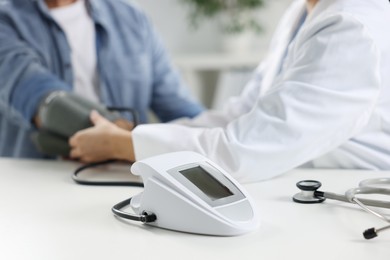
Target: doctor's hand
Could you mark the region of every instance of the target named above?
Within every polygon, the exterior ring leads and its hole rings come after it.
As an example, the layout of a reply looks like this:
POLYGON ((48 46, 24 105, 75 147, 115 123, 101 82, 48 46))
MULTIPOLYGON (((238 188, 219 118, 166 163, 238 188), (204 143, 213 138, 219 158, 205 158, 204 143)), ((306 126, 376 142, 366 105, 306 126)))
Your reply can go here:
POLYGON ((71 148, 70 157, 73 159, 79 159, 80 161, 89 163, 102 161, 110 159, 115 159, 131 161, 135 160, 133 148, 131 132, 123 129, 100 115, 97 111, 92 111, 90 117, 91 121, 94 126, 77 132, 69 139, 69 144, 71 148))
POLYGON ((134 123, 125 119, 121 118, 119 119, 118 119, 112 122, 115 124, 115 125, 125 130, 132 131, 134 127, 134 123))

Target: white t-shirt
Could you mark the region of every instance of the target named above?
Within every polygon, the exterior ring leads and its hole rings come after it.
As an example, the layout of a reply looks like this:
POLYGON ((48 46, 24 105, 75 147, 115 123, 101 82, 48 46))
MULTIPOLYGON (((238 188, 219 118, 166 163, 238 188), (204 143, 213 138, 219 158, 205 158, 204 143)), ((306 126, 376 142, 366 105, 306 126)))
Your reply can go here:
POLYGON ((73 88, 74 92, 92 101, 99 102, 98 91, 98 82, 97 65, 96 44, 95 29, 93 21, 88 13, 85 2, 84 0, 79 0, 74 3, 67 6, 55 8, 50 10, 52 15, 55 20, 61 27, 65 33, 71 49, 71 57, 74 76, 73 88))

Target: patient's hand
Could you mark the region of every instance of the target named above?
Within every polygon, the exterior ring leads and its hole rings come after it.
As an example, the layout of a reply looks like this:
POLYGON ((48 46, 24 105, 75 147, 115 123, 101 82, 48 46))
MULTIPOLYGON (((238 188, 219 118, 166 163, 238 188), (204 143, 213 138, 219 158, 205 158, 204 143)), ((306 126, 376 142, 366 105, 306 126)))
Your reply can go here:
POLYGON ((117 159, 130 161, 134 161, 134 155, 131 132, 123 129, 100 115, 96 111, 92 111, 90 117, 91 121, 95 126, 79 131, 69 139, 69 144, 71 147, 70 157, 74 159, 78 159, 84 162, 96 162, 111 159, 117 159))

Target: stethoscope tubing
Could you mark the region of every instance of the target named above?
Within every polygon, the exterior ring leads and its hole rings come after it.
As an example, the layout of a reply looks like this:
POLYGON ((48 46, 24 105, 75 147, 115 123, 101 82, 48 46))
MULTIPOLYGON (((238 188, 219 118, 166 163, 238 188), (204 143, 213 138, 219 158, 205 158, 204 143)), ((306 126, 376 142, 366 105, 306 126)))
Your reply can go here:
POLYGON ((320 181, 310 180, 304 180, 297 183, 297 187, 302 191, 294 195, 293 199, 295 202, 308 204, 315 203, 320 203, 327 199, 340 201, 355 204, 362 208, 366 212, 376 216, 388 224, 386 226, 379 228, 370 228, 364 231, 363 234, 364 238, 371 239, 377 236, 379 232, 390 229, 390 218, 367 206, 390 209, 390 201, 376 200, 362 198, 358 198, 357 195, 367 194, 390 195, 390 188, 384 188, 379 185, 385 185, 390 186, 390 178, 377 178, 375 179, 369 179, 361 181, 358 187, 347 190, 344 195, 335 193, 317 190, 321 187, 320 181))
MULTIPOLYGON (((358 187, 347 190, 344 195, 330 192, 322 191, 315 191, 313 195, 323 197, 329 199, 336 200, 344 202, 355 203, 356 205, 355 199, 357 194, 371 194, 390 195, 390 189, 378 187, 378 185, 390 185, 390 178, 373 178, 364 180, 359 183, 358 187)), ((390 208, 390 201, 376 200, 361 198, 357 199, 364 204, 368 206, 378 207, 385 208, 390 208)))
MULTIPOLYGON (((386 189, 386 193, 383 193, 382 189, 374 188, 369 188, 371 192, 369 193, 363 193, 359 191, 362 188, 354 188, 356 189, 351 189, 347 191, 345 195, 330 192, 326 192, 318 191, 314 192, 315 197, 316 196, 323 197, 327 199, 335 200, 350 203, 355 203, 352 198, 354 198, 356 194, 389 194, 390 196, 390 190, 386 189)), ((385 208, 389 208, 390 210, 390 202, 380 200, 376 200, 360 198, 359 200, 366 205, 369 206, 385 208)))

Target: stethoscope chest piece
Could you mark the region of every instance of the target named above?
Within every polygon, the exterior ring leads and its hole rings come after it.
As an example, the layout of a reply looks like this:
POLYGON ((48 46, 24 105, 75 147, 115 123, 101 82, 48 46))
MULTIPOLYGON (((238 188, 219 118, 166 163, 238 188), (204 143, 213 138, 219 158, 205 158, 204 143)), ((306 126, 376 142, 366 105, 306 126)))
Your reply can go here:
POLYGON ((293 196, 293 201, 298 203, 307 204, 322 203, 320 202, 326 201, 324 197, 319 195, 317 191, 321 186, 321 184, 319 181, 311 180, 302 180, 304 181, 299 181, 296 185, 301 191, 293 196))

